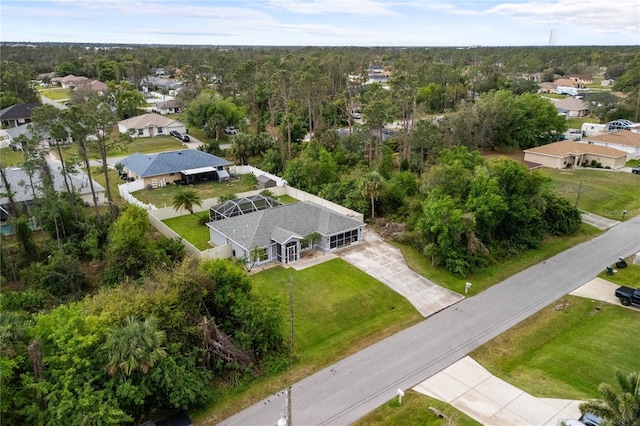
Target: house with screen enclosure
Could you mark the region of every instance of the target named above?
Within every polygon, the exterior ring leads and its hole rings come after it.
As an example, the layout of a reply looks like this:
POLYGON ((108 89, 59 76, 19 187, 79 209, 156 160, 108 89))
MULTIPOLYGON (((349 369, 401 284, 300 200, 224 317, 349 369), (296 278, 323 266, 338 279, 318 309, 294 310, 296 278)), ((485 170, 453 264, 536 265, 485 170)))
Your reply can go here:
POLYGON ((328 252, 363 241, 365 224, 361 221, 308 201, 285 205, 274 199, 260 195, 227 201, 210 208, 210 221, 207 225, 210 230, 210 241, 217 246, 230 245, 232 257, 245 260, 253 265, 257 265, 274 261, 286 264, 299 260, 302 253, 314 249, 323 252, 328 252))

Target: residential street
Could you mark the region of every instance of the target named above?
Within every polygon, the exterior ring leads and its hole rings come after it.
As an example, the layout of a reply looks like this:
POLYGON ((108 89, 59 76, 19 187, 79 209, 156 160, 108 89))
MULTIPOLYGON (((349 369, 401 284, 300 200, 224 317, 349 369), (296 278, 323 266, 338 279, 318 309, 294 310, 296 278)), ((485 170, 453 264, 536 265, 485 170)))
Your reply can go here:
MULTIPOLYGON (((611 228, 603 235, 570 249, 513 276, 479 295, 467 298, 416 325, 355 354, 293 385, 292 398, 292 425, 348 425, 397 395, 397 389, 409 389, 460 359, 474 349, 566 294, 585 284, 620 257, 640 251, 640 217, 635 217, 611 228)), ((223 421, 221 425, 274 425, 285 408, 285 392, 280 392, 223 421)))

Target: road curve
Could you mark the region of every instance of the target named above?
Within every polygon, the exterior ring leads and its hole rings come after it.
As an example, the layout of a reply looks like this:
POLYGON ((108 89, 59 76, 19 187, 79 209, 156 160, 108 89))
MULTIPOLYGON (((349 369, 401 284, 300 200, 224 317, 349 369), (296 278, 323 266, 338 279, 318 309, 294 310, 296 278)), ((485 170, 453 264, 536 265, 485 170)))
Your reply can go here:
MULTIPOLYGON (((460 359, 474 349, 538 311, 559 298, 580 287, 622 256, 627 256, 640 250, 640 216, 617 225, 598 237, 574 247, 511 277, 476 296, 464 300, 430 317, 418 324, 367 348, 293 385, 292 390, 292 424, 297 426, 320 425, 348 425, 397 395, 397 389, 408 389, 460 359)), ((284 394, 280 393, 257 403, 220 423, 222 425, 274 425, 284 409, 284 394)))

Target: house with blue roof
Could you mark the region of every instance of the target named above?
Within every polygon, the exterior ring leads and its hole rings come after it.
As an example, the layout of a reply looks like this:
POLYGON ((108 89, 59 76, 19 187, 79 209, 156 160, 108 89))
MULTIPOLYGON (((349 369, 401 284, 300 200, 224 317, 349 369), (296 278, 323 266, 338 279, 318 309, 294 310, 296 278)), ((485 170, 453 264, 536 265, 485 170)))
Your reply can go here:
POLYGON ((145 186, 162 187, 172 183, 183 184, 194 184, 209 181, 221 181, 228 180, 229 176, 228 168, 234 163, 202 151, 190 149, 172 151, 150 154, 135 153, 119 162, 122 167, 121 175, 131 180, 143 180, 145 186))

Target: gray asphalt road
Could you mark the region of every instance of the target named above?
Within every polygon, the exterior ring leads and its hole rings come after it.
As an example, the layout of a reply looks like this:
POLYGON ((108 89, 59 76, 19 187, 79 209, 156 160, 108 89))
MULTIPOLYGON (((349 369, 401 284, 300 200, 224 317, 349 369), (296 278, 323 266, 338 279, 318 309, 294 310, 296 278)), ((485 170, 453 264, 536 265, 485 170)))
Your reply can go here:
MULTIPOLYGON (((412 327, 365 349, 293 385, 292 392, 292 424, 297 426, 318 425, 348 425, 397 395, 397 389, 408 389, 458 360, 474 349, 566 294, 586 283, 619 257, 640 251, 640 216, 615 226, 599 237, 568 250, 513 276, 479 295, 468 298, 412 327)), ((261 401, 219 424, 225 425, 275 425, 285 406, 283 393, 261 401)))

